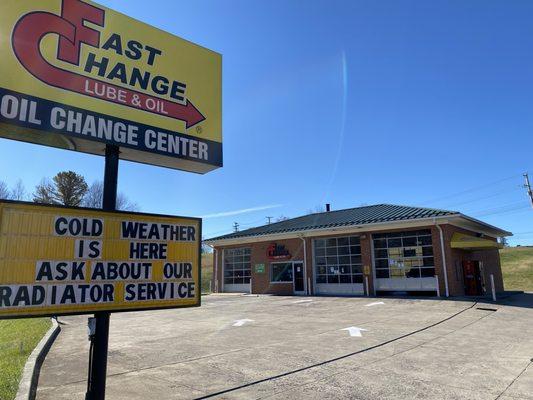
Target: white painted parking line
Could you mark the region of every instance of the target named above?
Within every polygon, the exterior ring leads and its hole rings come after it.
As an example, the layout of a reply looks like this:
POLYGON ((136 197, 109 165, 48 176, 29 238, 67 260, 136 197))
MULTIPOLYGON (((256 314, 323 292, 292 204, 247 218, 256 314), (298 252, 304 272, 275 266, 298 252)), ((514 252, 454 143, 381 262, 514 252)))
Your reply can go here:
POLYGON ((361 331, 367 331, 367 330, 362 328, 351 326, 340 330, 344 330, 348 331, 351 337, 362 337, 361 331))
POLYGON ((314 301, 311 299, 306 299, 302 300, 294 301, 293 304, 295 304, 308 303, 314 301))
POLYGON ((244 325, 248 322, 252 322, 255 320, 249 319, 242 319, 240 320, 236 320, 232 326, 239 327, 244 325))
POLYGON ((386 303, 382 302, 375 302, 367 304, 364 306, 369 307, 379 305, 383 305, 386 303))

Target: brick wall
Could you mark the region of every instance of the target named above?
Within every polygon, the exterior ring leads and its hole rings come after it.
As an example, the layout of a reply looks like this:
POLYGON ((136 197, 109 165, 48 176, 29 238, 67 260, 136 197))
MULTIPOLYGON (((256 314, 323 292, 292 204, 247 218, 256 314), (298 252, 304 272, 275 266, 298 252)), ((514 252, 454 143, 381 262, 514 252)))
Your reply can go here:
POLYGON ((364 267, 368 266, 370 273, 367 277, 368 277, 369 288, 368 289, 370 294, 374 294, 374 289, 373 272, 372 274, 373 267, 372 258, 371 235, 368 233, 361 235, 360 239, 361 249, 361 254, 363 266, 363 273, 364 271, 364 267))
MULTIPOLYGON (((450 296, 457 296, 464 295, 464 288, 462 264, 463 260, 477 260, 483 262, 484 278, 489 292, 489 275, 494 273, 496 291, 503 291, 503 281, 498 250, 494 249, 477 251, 469 251, 451 248, 450 244, 453 233, 458 232, 475 236, 476 233, 447 224, 441 226, 445 245, 445 252, 449 292, 450 296)), ((283 244, 293 257, 288 261, 304 261, 303 248, 303 243, 301 239, 289 239, 274 241, 266 241, 227 247, 226 248, 251 247, 252 285, 252 292, 259 294, 273 294, 288 295, 293 293, 293 283, 270 283, 270 265, 272 261, 267 258, 267 247, 273 243, 283 244), (255 264, 265 264, 265 272, 261 274, 255 274, 255 264)), ((441 295, 445 296, 445 282, 439 230, 435 225, 406 229, 385 230, 377 232, 357 232, 352 235, 360 235, 362 263, 371 267, 371 273, 368 278, 370 293, 374 291, 373 275, 372 271, 373 267, 371 249, 372 233, 379 233, 427 229, 431 229, 435 267, 435 272, 439 277, 439 286, 441 295)), ((306 238, 307 256, 307 278, 311 278, 310 291, 314 293, 312 246, 313 238, 306 238)), ((219 283, 218 290, 222 290, 223 251, 221 247, 216 247, 218 254, 218 279, 219 283)), ((329 235, 320 238, 335 237, 340 235, 329 235)), ((491 240, 497 239, 485 237, 491 240)), ((215 278, 213 277, 213 289, 215 278)))
MULTIPOLYGON (((286 295, 293 294, 293 283, 274 283, 270 282, 270 264, 273 262, 296 261, 304 261, 304 245, 302 239, 289 239, 277 241, 266 241, 234 246, 227 246, 226 249, 244 247, 251 248, 252 287, 252 293, 259 294, 273 294, 286 295), (282 260, 270 260, 267 256, 267 248, 273 243, 284 245, 291 255, 290 259, 282 260), (255 264, 265 264, 265 273, 255 273, 255 264)), ((218 264, 218 270, 219 292, 222 288, 223 276, 222 277, 223 269, 223 252, 221 247, 216 247, 218 254, 217 260, 218 264)), ((311 260, 312 254, 311 243, 310 239, 306 239, 307 255, 307 277, 312 277, 312 264, 311 260)), ((213 274, 213 288, 215 277, 213 274)))
MULTIPOLYGON (((474 250, 453 249, 449 246, 454 233, 461 233, 473 236, 476 236, 476 232, 471 231, 451 225, 443 225, 443 229, 446 249, 450 295, 455 296, 464 295, 464 282, 462 262, 468 260, 481 261, 483 266, 483 278, 487 292, 490 293, 490 274, 494 274, 495 285, 497 291, 504 291, 503 279, 501 271, 499 251, 496 249, 474 250)), ((496 241, 496 238, 486 236, 482 238, 489 240, 496 241)))

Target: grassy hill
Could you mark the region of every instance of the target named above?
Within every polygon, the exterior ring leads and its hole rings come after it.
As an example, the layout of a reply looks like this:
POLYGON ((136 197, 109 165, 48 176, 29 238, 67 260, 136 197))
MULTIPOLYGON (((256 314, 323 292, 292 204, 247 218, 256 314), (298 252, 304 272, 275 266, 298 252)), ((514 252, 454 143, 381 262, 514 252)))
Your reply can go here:
POLYGON ((505 290, 516 290, 533 291, 533 247, 514 247, 500 250, 502 268, 505 290))

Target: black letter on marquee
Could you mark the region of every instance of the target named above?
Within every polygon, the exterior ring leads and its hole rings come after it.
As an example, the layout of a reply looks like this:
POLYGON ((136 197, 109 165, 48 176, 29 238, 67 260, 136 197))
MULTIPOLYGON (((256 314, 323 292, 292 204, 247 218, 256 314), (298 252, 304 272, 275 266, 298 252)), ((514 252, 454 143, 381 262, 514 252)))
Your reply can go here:
POLYGON ((139 226, 139 224, 130 222, 123 221, 121 222, 122 228, 122 238, 137 238, 139 226))
POLYGON ((125 286, 126 296, 125 294, 125 299, 126 301, 130 301, 134 299, 135 297, 135 291, 134 293, 135 284, 128 284, 125 286))
POLYGON ((45 261, 41 263, 36 279, 36 281, 42 281, 44 276, 48 281, 53 280, 53 279, 50 262, 45 261))
POLYGON ((10 299, 12 292, 11 288, 8 286, 0 286, 0 307, 7 307, 11 306, 10 299))
POLYGON ((29 291, 27 286, 21 286, 17 292, 13 302, 13 306, 17 306, 21 303, 24 305, 30 305, 30 296, 29 291))
POLYGON ((60 224, 65 224, 65 226, 68 222, 66 218, 62 217, 59 218, 58 217, 55 223, 55 233, 59 235, 64 235, 67 231, 67 229, 66 228, 62 229, 60 228, 60 224))
POLYGON ((74 280, 84 280, 85 278, 84 274, 83 269, 85 266, 85 262, 73 262, 72 265, 72 275, 71 279, 74 280))
POLYGON ((92 252, 87 256, 90 258, 98 258, 100 255, 100 251, 99 246, 100 242, 98 241, 91 241, 89 244, 89 248, 92 252))

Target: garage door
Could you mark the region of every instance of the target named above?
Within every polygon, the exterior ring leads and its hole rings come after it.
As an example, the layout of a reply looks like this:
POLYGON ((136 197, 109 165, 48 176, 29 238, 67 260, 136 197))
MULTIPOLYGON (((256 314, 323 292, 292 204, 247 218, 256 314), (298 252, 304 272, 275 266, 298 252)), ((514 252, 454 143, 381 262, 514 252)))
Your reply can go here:
POLYGON ((251 248, 234 248, 232 249, 225 249, 223 257, 224 261, 223 266, 224 281, 223 292, 230 292, 249 293, 250 289, 251 269, 251 248))
POLYGON ((435 277, 435 271, 431 230, 412 231, 372 234, 374 253, 375 283, 376 290, 389 291, 432 291, 437 289, 437 281, 435 277))
POLYGON ((340 237, 320 239, 313 240, 315 280, 315 294, 332 295, 363 295, 364 293, 360 239, 358 236, 349 236, 345 237, 340 237))

